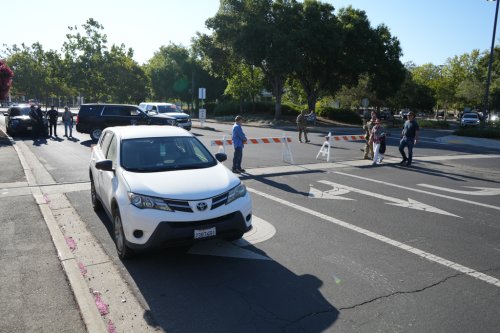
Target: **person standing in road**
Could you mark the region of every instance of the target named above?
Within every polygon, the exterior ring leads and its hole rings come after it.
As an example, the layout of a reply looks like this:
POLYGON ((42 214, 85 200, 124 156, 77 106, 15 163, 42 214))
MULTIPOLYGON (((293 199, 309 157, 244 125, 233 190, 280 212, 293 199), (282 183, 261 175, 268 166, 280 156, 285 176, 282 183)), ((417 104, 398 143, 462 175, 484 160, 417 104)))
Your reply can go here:
POLYGON ((38 112, 37 114, 36 106, 32 104, 30 107, 29 115, 31 122, 31 131, 33 140, 37 139, 37 138, 39 134, 39 124, 42 120, 42 119, 38 117, 38 112))
POLYGON ((49 135, 52 136, 54 132, 54 135, 57 139, 57 127, 58 111, 54 109, 54 105, 52 105, 50 110, 48 111, 46 115, 48 119, 49 125, 49 135))
POLYGON ((69 137, 72 137, 73 118, 73 114, 72 113, 67 106, 64 107, 65 110, 62 115, 62 119, 64 124, 65 134, 64 136, 68 137, 68 129, 69 131, 69 137))
POLYGON ((373 125, 377 119, 376 111, 372 111, 371 114, 371 119, 367 121, 364 122, 363 128, 365 135, 365 146, 363 150, 364 154, 363 158, 366 159, 373 160, 374 155, 372 143, 370 141, 371 133, 373 125))
POLYGON ((235 117, 235 122, 232 129, 232 138, 234 149, 234 153, 232 169, 232 173, 241 173, 246 171, 241 167, 242 160, 244 144, 247 140, 247 139, 242 129, 243 118, 239 115, 235 117))
POLYGON ((415 113, 411 110, 408 115, 408 119, 405 123, 402 131, 400 143, 399 150, 403 159, 399 164, 402 165, 411 166, 412 162, 413 150, 413 146, 418 143, 419 135, 419 126, 415 118, 415 113), (407 145, 408 149, 408 158, 405 153, 404 149, 407 145))
POLYGON ((38 106, 35 112, 36 112, 37 117, 38 121, 37 124, 38 130, 37 128, 38 133, 44 137, 47 135, 48 130, 44 121, 44 115, 40 105, 38 105, 38 106))
POLYGON ((381 145, 385 137, 385 129, 383 128, 379 119, 376 119, 370 135, 370 142, 372 143, 373 147, 373 151, 374 155, 372 165, 380 164, 384 158, 384 156, 385 148, 383 152, 380 151, 381 145))
POLYGON ((297 126, 299 133, 299 142, 303 143, 302 142, 302 133, 304 133, 304 138, 306 143, 310 142, 307 137, 307 119, 306 110, 302 110, 300 114, 298 116, 296 120, 297 126))

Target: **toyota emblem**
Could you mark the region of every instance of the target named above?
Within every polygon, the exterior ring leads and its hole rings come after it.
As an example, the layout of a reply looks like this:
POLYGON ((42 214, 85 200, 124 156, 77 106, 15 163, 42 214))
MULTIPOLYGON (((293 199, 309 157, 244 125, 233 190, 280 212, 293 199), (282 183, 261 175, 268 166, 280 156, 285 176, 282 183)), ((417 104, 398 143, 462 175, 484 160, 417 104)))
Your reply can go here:
POLYGON ((199 211, 203 211, 206 210, 208 205, 206 204, 208 203, 203 202, 199 202, 196 206, 199 211))

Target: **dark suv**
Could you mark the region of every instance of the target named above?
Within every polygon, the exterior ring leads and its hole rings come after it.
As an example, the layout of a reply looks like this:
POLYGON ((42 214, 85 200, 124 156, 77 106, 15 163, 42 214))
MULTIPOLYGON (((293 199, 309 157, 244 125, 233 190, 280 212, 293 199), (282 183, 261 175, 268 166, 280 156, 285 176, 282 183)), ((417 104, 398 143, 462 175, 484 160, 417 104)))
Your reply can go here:
POLYGON ((76 119, 76 130, 81 133, 89 133, 92 140, 97 141, 99 138, 103 129, 107 127, 130 125, 176 125, 176 119, 167 115, 154 113, 150 114, 143 111, 136 106, 132 105, 116 104, 82 104, 76 119))

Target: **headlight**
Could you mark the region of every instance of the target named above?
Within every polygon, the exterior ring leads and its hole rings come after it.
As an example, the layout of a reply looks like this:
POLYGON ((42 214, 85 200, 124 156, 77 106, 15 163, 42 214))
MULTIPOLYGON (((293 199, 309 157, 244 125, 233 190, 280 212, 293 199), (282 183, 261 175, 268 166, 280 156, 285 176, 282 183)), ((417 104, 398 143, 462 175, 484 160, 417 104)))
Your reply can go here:
POLYGON ((173 211, 162 199, 143 195, 141 195, 129 192, 128 194, 129 198, 131 204, 138 208, 143 209, 154 209, 166 211, 173 211))
POLYGON ((244 184, 240 183, 239 185, 229 191, 228 194, 227 204, 228 204, 237 199, 246 195, 247 192, 246 187, 244 184))

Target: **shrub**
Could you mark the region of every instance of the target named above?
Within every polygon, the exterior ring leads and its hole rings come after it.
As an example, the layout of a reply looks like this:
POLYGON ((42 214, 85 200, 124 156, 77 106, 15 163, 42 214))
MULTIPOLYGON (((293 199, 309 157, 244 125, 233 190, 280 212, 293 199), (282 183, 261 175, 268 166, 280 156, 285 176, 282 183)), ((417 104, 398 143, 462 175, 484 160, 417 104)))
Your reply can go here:
POLYGON ((472 127, 460 128, 454 132, 455 135, 473 137, 485 138, 496 139, 500 139, 500 127, 498 126, 493 126, 491 127, 472 127))
POLYGON ((321 107, 317 109, 317 115, 321 117, 340 122, 345 123, 358 125, 362 124, 362 120, 357 112, 350 109, 338 109, 330 107, 321 107))

